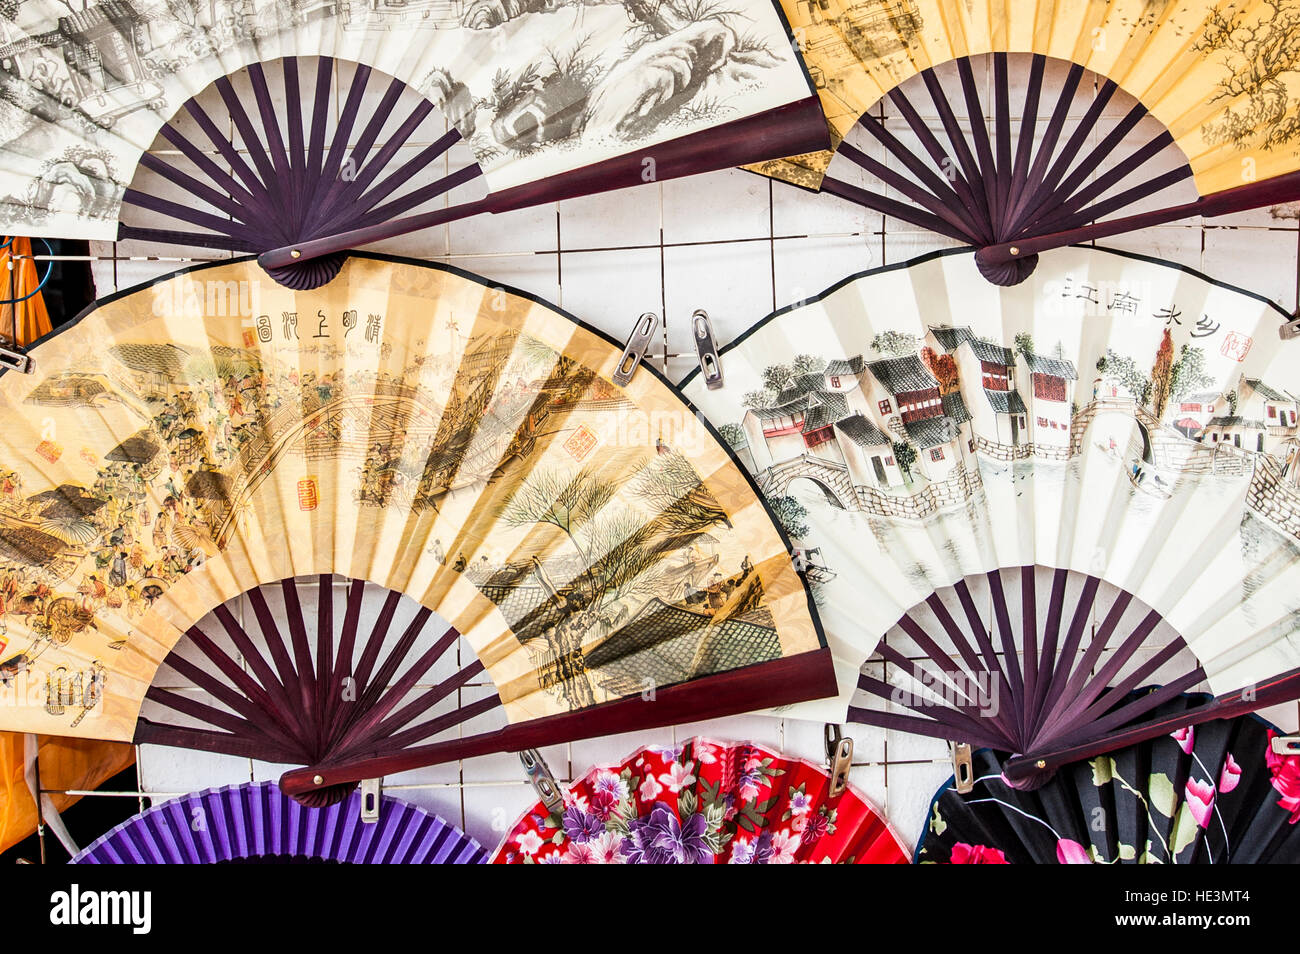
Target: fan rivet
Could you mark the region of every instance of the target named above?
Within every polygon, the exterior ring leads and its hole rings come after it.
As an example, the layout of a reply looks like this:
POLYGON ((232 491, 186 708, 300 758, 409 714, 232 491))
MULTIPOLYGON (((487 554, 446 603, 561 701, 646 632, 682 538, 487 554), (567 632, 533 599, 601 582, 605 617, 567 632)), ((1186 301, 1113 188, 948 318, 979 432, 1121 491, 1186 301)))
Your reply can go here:
POLYGON ((1021 252, 1017 246, 1010 246, 1009 249, 1010 254, 1014 256, 1018 256, 1021 252))
POLYGON ((324 780, 321 775, 315 775, 313 779, 314 784, 318 786, 323 784, 324 780))
POLYGON ((301 257, 301 251, 297 249, 292 249, 290 254, 293 259, 297 259, 301 257))
POLYGON ((1036 762, 1036 767, 1040 769, 1044 769, 1047 767, 1047 763, 1045 760, 1041 759, 1036 762))

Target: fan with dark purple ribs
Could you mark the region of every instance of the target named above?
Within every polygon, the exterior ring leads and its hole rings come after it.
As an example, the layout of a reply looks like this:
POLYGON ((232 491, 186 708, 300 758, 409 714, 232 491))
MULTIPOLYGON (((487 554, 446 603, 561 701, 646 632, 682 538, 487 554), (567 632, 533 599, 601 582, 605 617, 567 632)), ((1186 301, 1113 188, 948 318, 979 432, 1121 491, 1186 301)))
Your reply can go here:
POLYGON ((1189 665, 1178 658, 1187 645, 1160 617, 1121 589, 1108 607, 1097 601, 1101 579, 1054 569, 1049 592, 1041 594, 1035 566, 987 572, 987 602, 976 597, 966 579, 933 594, 899 620, 896 628, 914 643, 921 655, 911 658, 886 640, 876 650, 888 666, 898 667, 905 675, 893 682, 862 671, 858 690, 894 706, 855 705, 848 708, 851 721, 1012 753, 1003 770, 1009 784, 1029 790, 1041 786, 1063 765, 1212 719, 1231 718, 1294 698, 1300 671, 1284 674, 1249 691, 1204 698, 1178 715, 1151 717, 1163 703, 1195 687, 1206 678, 1199 665, 1189 665), (1133 697, 1129 694, 1161 677, 1163 684, 1157 690, 1133 697), (1019 613, 1013 613, 1007 590, 1019 590, 1019 613), (1046 597, 1048 610, 1040 623, 1039 600, 1046 597))

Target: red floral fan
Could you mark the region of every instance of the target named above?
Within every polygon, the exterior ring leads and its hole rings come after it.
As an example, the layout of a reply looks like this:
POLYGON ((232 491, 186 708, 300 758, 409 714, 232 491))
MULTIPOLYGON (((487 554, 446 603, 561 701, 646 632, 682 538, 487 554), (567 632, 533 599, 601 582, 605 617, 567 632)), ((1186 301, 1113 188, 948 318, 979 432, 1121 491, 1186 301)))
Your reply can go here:
POLYGON ((787 758, 752 743, 727 744, 697 737, 676 748, 646 747, 615 766, 596 767, 564 793, 563 804, 554 811, 539 801, 511 829, 493 859, 493 863, 718 864, 848 863, 904 864, 908 857, 882 816, 851 788, 831 796, 831 779, 825 769, 804 760, 787 758))

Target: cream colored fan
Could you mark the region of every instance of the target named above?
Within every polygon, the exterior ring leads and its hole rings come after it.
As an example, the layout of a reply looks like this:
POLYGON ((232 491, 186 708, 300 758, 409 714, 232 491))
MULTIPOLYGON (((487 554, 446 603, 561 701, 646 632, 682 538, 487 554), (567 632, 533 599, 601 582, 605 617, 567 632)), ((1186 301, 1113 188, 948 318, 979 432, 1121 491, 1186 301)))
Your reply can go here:
POLYGON ((1020 754, 1079 755, 1114 742, 1139 714, 1206 678, 1220 699, 1197 712, 1202 719, 1296 697, 1300 654, 1300 478, 1296 457, 1300 383, 1300 347, 1278 339, 1284 315, 1268 301, 1165 262, 1079 247, 1050 253, 1026 283, 1007 289, 985 284, 968 252, 941 254, 852 277, 807 303, 771 315, 721 354, 726 387, 710 391, 694 376, 683 388, 744 459, 800 549, 839 668, 840 699, 800 710, 821 720, 852 718, 1020 754), (1124 694, 1149 680, 1166 688, 1125 709, 1124 694), (1184 646, 1196 656, 1190 667, 1169 669, 1184 646), (878 650, 881 663, 858 670, 878 650))
POLYGON ((344 785, 379 773, 364 760, 395 756, 413 765, 804 699, 834 692, 830 662, 785 542, 741 468, 677 394, 651 370, 638 371, 626 388, 611 383, 622 349, 549 306, 446 267, 358 257, 326 289, 295 293, 265 279, 253 261, 197 269, 106 301, 33 351, 37 372, 0 378, 3 444, 0 448, 0 583, 4 597, 0 728, 174 744, 310 766, 306 789, 344 785), (503 705, 506 729, 437 741, 462 723, 503 705), (391 591, 378 617, 362 617, 362 580, 391 591), (320 578, 316 613, 304 614, 295 578, 320 578), (257 618, 241 623, 224 605, 247 591, 257 618), (335 575, 355 580, 336 613, 328 580, 335 575), (496 692, 462 698, 459 692, 482 673, 496 692), (436 640, 421 633, 435 611, 452 626, 436 640), (422 607, 397 636, 402 594, 422 607), (187 682, 154 683, 163 660, 187 682), (284 612, 271 613, 262 590, 275 590, 284 612), (196 625, 215 608, 222 633, 196 625), (461 635, 478 658, 458 659, 461 635))
POLYGON ((504 209, 676 176, 813 147, 826 136, 815 99, 777 7, 769 0, 717 4, 672 0, 654 4, 557 0, 425 0, 404 3, 199 0, 105 0, 83 4, 26 0, 0 8, 0 192, 4 232, 115 240, 120 206, 137 165, 166 122, 185 106, 187 125, 168 134, 191 162, 172 162, 171 179, 214 208, 212 223, 232 217, 248 226, 243 237, 263 251, 399 218, 404 210, 383 201, 411 172, 375 182, 374 171, 394 156, 382 147, 401 142, 435 103, 472 149, 492 196, 460 214, 504 209), (331 82, 334 59, 385 72, 397 85, 381 98, 364 102, 365 76, 335 100, 331 82), (372 148, 403 83, 426 101, 422 110, 372 148), (352 193, 344 211, 310 223, 299 214, 341 191, 352 193), (219 83, 226 115, 209 116, 194 98, 213 83, 219 83), (283 95, 266 84, 261 64, 288 62, 283 95), (300 86, 297 60, 320 57, 325 64, 313 85, 300 86), (176 141, 202 132, 222 155, 215 167, 200 138, 195 151, 176 141), (245 216, 276 221, 288 231, 262 237, 245 216), (248 67, 251 88, 239 93, 227 78, 248 67), (364 192, 373 200, 363 208, 354 205, 364 192))

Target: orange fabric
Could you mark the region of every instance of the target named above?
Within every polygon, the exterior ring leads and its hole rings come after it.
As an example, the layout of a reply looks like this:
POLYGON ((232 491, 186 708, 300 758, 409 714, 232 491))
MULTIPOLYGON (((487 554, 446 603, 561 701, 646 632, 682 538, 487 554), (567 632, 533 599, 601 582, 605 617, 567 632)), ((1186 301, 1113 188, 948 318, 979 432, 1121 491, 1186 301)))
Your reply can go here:
POLYGON ((14 305, 6 303, 21 298, 33 292, 39 285, 43 266, 32 259, 31 239, 14 236, 11 245, 0 253, 0 302, 6 302, 0 306, 0 337, 11 339, 20 347, 27 346, 52 330, 51 321, 42 294, 38 293, 14 305), (15 308, 17 313, 15 324, 15 308))
MULTIPOLYGON (((41 787, 46 790, 57 789, 93 790, 110 778, 134 763, 135 753, 132 744, 54 737, 41 737, 39 746, 41 787)), ((35 833, 37 825, 36 805, 25 780, 26 767, 24 763, 25 739, 22 733, 0 733, 0 852, 35 833)), ((78 796, 52 794, 57 811, 63 811, 79 800, 78 796)))

